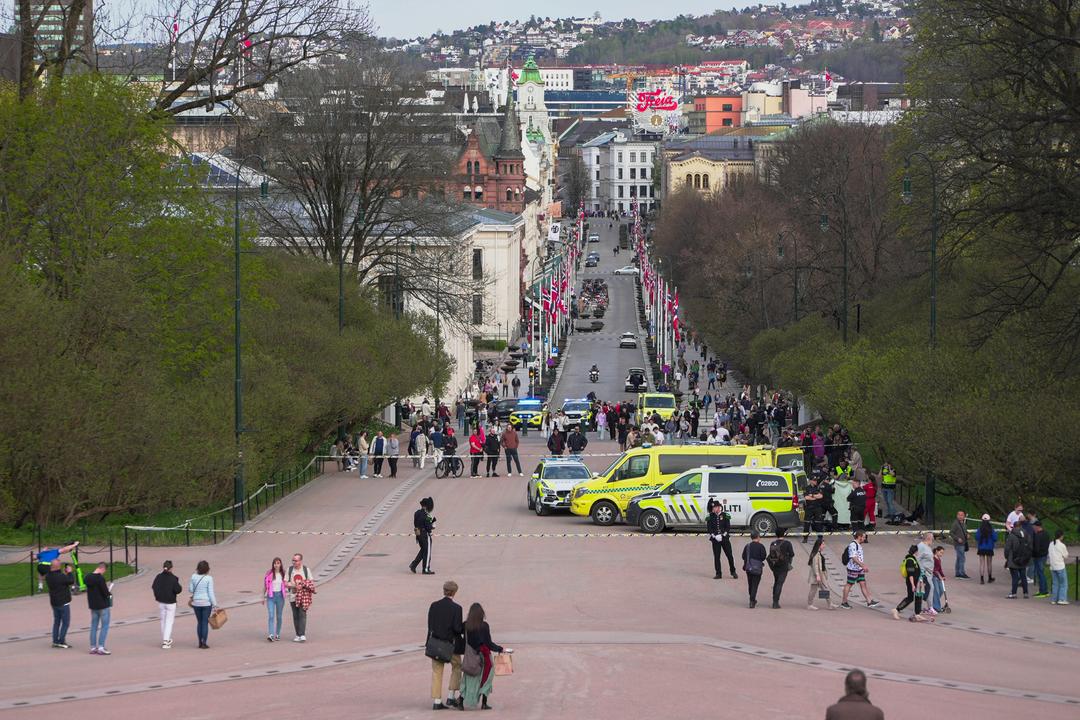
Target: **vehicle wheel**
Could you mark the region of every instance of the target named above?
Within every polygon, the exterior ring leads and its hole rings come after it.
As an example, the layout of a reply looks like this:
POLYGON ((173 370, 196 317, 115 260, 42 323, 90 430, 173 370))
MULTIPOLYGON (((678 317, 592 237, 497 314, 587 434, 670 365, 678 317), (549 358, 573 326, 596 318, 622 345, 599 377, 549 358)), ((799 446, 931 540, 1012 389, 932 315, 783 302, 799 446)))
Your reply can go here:
POLYGON ((662 514, 655 510, 647 510, 640 516, 639 524, 642 531, 653 534, 662 532, 665 528, 666 524, 662 514))
POLYGON ((454 461, 454 476, 458 478, 462 476, 464 469, 464 461, 459 459, 454 461))
POLYGON ((441 461, 436 464, 435 471, 435 477, 440 479, 446 477, 447 473, 447 466, 446 461, 441 461))
POLYGON ((751 530, 755 530, 763 537, 771 536, 775 534, 777 527, 777 523, 775 519, 771 514, 765 513, 760 513, 752 517, 750 525, 751 530))
POLYGON ((547 514, 547 508, 542 504, 541 499, 539 493, 534 500, 534 509, 537 516, 543 516, 547 514))
POLYGON ((527 505, 529 510, 534 510, 535 508, 533 498, 527 487, 527 505))
POLYGON ((615 505, 608 501, 600 501, 593 505, 590 514, 592 519, 595 524, 603 526, 609 526, 613 524, 618 517, 618 511, 615 505))

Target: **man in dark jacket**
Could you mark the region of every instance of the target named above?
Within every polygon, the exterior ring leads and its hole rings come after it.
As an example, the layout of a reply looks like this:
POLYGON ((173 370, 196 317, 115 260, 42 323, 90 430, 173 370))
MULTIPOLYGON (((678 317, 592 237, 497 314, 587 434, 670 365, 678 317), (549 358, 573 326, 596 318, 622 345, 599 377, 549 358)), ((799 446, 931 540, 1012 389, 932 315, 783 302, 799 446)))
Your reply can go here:
POLYGON ((858 477, 852 476, 851 481, 852 488, 848 494, 846 499, 849 506, 851 529, 856 532, 863 529, 864 525, 863 521, 866 511, 867 493, 858 477))
POLYGON ((169 560, 163 562, 163 570, 155 578, 152 584, 152 590, 159 607, 159 613, 162 636, 162 649, 170 649, 172 645, 172 631, 176 610, 177 596, 183 591, 178 579, 172 572, 173 563, 169 560))
POLYGON ((485 437, 483 444, 483 451, 486 459, 485 470, 485 477, 498 477, 497 468, 501 450, 500 440, 498 435, 493 431, 489 431, 485 437))
POLYGON ((722 579, 722 555, 726 555, 731 577, 735 579, 738 577, 734 563, 730 538, 730 514, 724 510, 725 501, 718 501, 710 500, 709 513, 707 520, 707 532, 709 536, 714 560, 714 579, 722 579))
POLYGON ((50 570, 45 576, 45 583, 48 589, 53 616, 52 647, 66 649, 70 647, 66 642, 66 636, 70 623, 70 604, 72 599, 71 591, 74 581, 70 566, 62 567, 59 559, 53 559, 50 564, 50 570))
POLYGON ((90 654, 112 655, 106 648, 106 640, 110 623, 111 609, 111 584, 106 581, 105 576, 107 565, 103 562, 98 564, 96 568, 85 580, 87 601, 91 614, 90 637, 90 654))
POLYGON ((1032 563, 1034 578, 1038 584, 1038 591, 1035 595, 1036 599, 1048 597, 1048 592, 1045 572, 1045 568, 1049 552, 1049 548, 1051 539, 1047 531, 1043 528, 1041 520, 1036 519, 1033 523, 1034 534, 1033 532, 1032 563))
POLYGON ((750 535, 751 541, 744 546, 742 551, 743 569, 747 576, 749 599, 749 608, 754 609, 757 603, 756 595, 763 572, 763 568, 767 555, 766 551, 760 540, 760 534, 755 530, 750 535))
POLYGON ((865 674, 860 670, 855 669, 849 672, 845 678, 845 695, 838 702, 827 709, 826 720, 884 720, 883 711, 870 703, 866 685, 867 680, 865 674))
POLYGON ((430 496, 420 500, 421 507, 414 513, 414 534, 419 546, 418 554, 409 566, 410 570, 415 574, 417 566, 422 564, 422 575, 435 574, 430 570, 431 552, 431 538, 433 531, 433 525, 436 520, 431 514, 433 510, 433 500, 430 496))
POLYGON ((432 658, 432 676, 431 695, 433 702, 433 710, 439 710, 460 705, 461 662, 465 644, 462 607, 453 600, 458 590, 458 584, 451 580, 443 584, 443 598, 431 604, 428 614, 428 636, 444 641, 453 643, 453 650, 448 694, 445 706, 442 700, 442 685, 445 662, 432 658))
POLYGON ((588 443, 587 439, 580 429, 580 426, 575 426, 567 440, 567 445, 571 453, 578 454, 582 453, 585 449, 588 443))
POLYGON ((772 609, 780 609, 779 601, 782 593, 782 589, 788 573, 791 569, 791 561, 794 556, 794 550, 790 542, 785 537, 785 528, 777 528, 776 533, 777 537, 770 545, 767 556, 768 564, 774 576, 774 581, 772 591, 772 609))
POLYGON ((1004 553, 1006 566, 1010 571, 1012 582, 1011 591, 1007 598, 1015 600, 1017 588, 1022 585, 1024 597, 1029 597, 1026 569, 1032 558, 1033 546, 1033 541, 1028 532, 1024 530, 1020 523, 1016 523, 1006 538, 1004 553))
POLYGON ((550 452, 555 456, 562 456, 565 446, 564 434, 557 429, 553 431, 548 439, 547 446, 550 452))

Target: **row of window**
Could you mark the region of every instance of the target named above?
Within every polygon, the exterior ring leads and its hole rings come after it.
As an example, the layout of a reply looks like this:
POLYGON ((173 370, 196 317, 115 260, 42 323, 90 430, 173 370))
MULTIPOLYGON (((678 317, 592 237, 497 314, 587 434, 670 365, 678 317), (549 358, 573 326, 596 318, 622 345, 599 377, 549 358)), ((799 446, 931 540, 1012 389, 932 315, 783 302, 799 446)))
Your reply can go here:
MULTIPOLYGON (((650 153, 644 151, 638 152, 634 151, 629 153, 629 163, 638 163, 640 155, 640 163, 650 164, 652 157, 650 153)), ((624 153, 620 150, 617 154, 617 163, 622 164, 624 161, 624 153)), ((601 163, 599 154, 594 156, 596 166, 601 163)))
MULTIPOLYGON (((500 173, 507 174, 514 174, 520 171, 520 166, 514 163, 508 163, 504 164, 497 164, 496 169, 496 174, 500 173)), ((483 173, 480 161, 475 161, 467 160, 466 167, 466 174, 470 175, 483 173)))
MULTIPOLYGON (((472 200, 477 201, 482 201, 484 197, 484 192, 482 186, 477 186, 473 188, 465 186, 462 193, 462 199, 466 201, 472 200)), ((510 203, 520 196, 520 188, 507 188, 505 191, 505 200, 510 203)))
POLYGON ((710 189, 710 182, 708 174, 695 174, 687 173, 685 177, 685 185, 690 186, 692 185, 694 189, 710 189))
MULTIPOLYGON (((641 185, 639 186, 629 186, 629 198, 639 197, 644 198, 649 197, 653 190, 652 186, 641 185)), ((620 185, 617 188, 617 198, 624 198, 624 186, 620 185)))

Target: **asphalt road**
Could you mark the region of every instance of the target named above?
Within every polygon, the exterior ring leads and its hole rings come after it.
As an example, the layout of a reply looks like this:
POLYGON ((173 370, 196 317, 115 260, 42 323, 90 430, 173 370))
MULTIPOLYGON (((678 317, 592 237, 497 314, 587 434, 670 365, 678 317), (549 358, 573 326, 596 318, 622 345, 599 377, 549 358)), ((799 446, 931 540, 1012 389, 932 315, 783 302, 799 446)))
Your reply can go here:
POLYGON ((602 219, 592 219, 592 231, 600 235, 600 242, 588 244, 586 253, 595 248, 600 254, 600 264, 595 268, 583 268, 579 274, 579 293, 582 280, 600 277, 607 281, 609 290, 609 305, 603 321, 605 326, 598 333, 576 332, 572 337, 551 407, 555 409, 561 406, 563 400, 583 398, 592 390, 602 400, 619 400, 631 398, 631 394, 624 391, 624 383, 629 367, 645 367, 641 346, 644 341, 644 333, 639 326, 635 301, 635 280, 633 276, 617 276, 613 274, 614 269, 630 264, 632 259, 632 251, 622 249, 617 256, 612 253, 618 242, 618 225, 609 229, 608 222, 602 219), (628 330, 639 335, 639 349, 619 349, 619 336, 628 330), (595 362, 601 372, 598 383, 589 382, 589 370, 595 362))

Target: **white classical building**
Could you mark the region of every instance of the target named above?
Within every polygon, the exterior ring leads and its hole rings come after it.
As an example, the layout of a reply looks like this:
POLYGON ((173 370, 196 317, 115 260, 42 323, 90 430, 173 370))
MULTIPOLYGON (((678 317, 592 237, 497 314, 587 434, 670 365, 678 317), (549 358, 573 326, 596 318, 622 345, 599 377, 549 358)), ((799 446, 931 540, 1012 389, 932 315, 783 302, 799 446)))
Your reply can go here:
POLYGON ((658 200, 653 184, 654 160, 658 151, 658 142, 633 133, 628 129, 615 129, 601 134, 581 146, 582 159, 591 179, 591 192, 586 202, 587 208, 596 211, 629 212, 636 197, 642 212, 649 212, 658 200))

